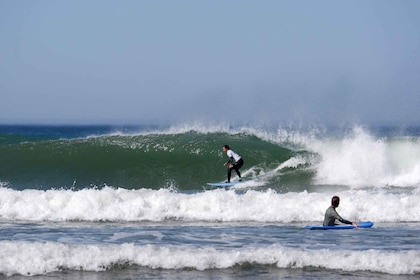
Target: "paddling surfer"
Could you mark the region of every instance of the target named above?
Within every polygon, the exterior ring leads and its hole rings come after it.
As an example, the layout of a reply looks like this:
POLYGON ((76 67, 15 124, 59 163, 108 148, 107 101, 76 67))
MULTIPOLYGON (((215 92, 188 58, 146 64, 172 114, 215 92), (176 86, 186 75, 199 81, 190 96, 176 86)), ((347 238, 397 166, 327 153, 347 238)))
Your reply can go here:
POLYGON ((227 181, 225 182, 229 183, 230 182, 232 170, 235 170, 238 176, 240 181, 242 180, 241 175, 239 169, 243 166, 244 162, 241 156, 240 156, 232 150, 230 148, 227 144, 222 147, 223 152, 226 153, 229 158, 229 159, 225 164, 224 162, 224 166, 228 165, 227 176, 227 181))
POLYGON ((339 205, 340 199, 338 196, 333 196, 331 202, 331 206, 326 210, 324 220, 323 226, 336 226, 335 221, 337 220, 345 224, 351 224, 355 227, 357 228, 359 226, 354 222, 352 222, 344 219, 337 213, 336 209, 339 205))

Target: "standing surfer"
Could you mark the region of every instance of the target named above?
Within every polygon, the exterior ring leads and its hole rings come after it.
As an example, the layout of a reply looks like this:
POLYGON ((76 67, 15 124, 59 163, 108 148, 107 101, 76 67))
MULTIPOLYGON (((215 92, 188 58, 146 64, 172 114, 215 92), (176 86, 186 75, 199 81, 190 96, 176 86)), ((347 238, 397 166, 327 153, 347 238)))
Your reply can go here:
POLYGON ((229 183, 231 178, 232 168, 236 172, 238 176, 240 181, 242 180, 241 175, 239 169, 243 166, 244 162, 242 158, 237 154, 233 151, 232 151, 228 145, 224 145, 222 148, 223 152, 226 153, 229 158, 229 159, 225 164, 224 162, 224 166, 228 165, 227 176, 227 181, 225 182, 229 183))

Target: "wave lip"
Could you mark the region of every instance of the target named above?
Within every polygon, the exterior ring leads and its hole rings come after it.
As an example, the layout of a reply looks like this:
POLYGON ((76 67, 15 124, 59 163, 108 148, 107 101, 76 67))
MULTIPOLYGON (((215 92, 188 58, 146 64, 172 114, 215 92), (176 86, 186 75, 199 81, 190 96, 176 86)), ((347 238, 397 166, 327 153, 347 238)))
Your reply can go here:
POLYGON ((132 244, 112 245, 73 245, 48 242, 44 243, 34 242, 16 242, 2 241, 0 255, 0 273, 10 276, 15 274, 26 275, 38 275, 56 271, 67 270, 102 271, 121 265, 137 265, 157 269, 194 269, 198 270, 217 269, 223 269, 248 263, 264 265, 275 265, 279 268, 293 268, 318 267, 328 269, 336 269, 346 271, 367 271, 391 274, 420 274, 420 251, 388 252, 373 250, 362 251, 330 250, 313 251, 289 248, 277 245, 256 248, 250 247, 231 250, 217 250, 211 247, 194 248, 161 246, 152 245, 136 246, 132 244))

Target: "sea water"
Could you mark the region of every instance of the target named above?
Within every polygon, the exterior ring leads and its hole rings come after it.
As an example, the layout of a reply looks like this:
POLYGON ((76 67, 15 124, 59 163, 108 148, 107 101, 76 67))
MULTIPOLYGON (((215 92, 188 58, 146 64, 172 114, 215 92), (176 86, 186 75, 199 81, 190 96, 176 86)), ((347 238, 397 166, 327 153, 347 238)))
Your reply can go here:
POLYGON ((289 278, 307 279, 326 278, 417 279, 420 273, 420 130, 416 128, 369 128, 358 126, 342 129, 306 129, 246 127, 232 127, 224 125, 184 125, 169 127, 51 126, 0 126, 0 278, 69 279, 145 279, 150 278, 183 279, 289 278), (338 211, 343 218, 354 221, 372 221, 375 225, 369 229, 314 231, 303 229, 307 224, 320 225, 333 195, 340 195, 341 201, 338 211), (205 182, 225 180, 226 170, 223 164, 227 159, 220 149, 226 143, 244 158, 243 176, 249 180, 232 188, 210 188, 205 182))

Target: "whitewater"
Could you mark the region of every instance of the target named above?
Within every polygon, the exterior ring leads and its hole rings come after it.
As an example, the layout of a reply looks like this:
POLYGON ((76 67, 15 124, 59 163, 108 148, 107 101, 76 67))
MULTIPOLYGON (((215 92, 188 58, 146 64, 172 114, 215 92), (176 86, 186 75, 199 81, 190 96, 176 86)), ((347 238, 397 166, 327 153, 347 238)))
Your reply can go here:
POLYGON ((0 277, 13 278, 24 276, 96 279, 114 279, 117 275, 126 279, 149 278, 215 278, 234 279, 238 277, 278 279, 284 277, 302 278, 369 277, 379 279, 412 279, 420 274, 420 142, 420 128, 370 128, 359 126, 340 128, 304 128, 184 124, 167 127, 55 126, 0 126, 0 277), (343 218, 354 221, 373 221, 373 228, 338 231, 311 231, 303 229, 307 224, 319 225, 333 195, 340 195, 341 201, 338 211, 343 218), (248 180, 231 188, 214 188, 207 186, 207 182, 225 180, 226 171, 222 164, 226 159, 220 148, 227 143, 244 158, 243 176, 248 180))
MULTIPOLYGON (((99 222, 103 221, 116 222, 150 221, 159 222, 167 220, 219 222, 277 222, 281 223, 304 222, 320 222, 331 197, 331 192, 309 193, 307 191, 280 193, 270 189, 263 191, 243 188, 253 188, 252 183, 244 183, 238 188, 208 190, 191 194, 181 193, 168 189, 151 190, 147 189, 134 190, 118 189, 107 187, 100 190, 96 189, 70 190, 29 190, 17 191, 6 188, 0 189, 0 218, 7 220, 38 221, 84 221, 99 222)), ((337 191, 333 193, 345 199, 341 204, 340 214, 360 221, 371 220, 378 222, 420 222, 420 194, 417 190, 409 192, 392 192, 381 190, 359 190, 337 191)))

